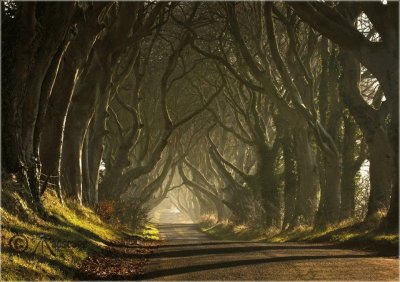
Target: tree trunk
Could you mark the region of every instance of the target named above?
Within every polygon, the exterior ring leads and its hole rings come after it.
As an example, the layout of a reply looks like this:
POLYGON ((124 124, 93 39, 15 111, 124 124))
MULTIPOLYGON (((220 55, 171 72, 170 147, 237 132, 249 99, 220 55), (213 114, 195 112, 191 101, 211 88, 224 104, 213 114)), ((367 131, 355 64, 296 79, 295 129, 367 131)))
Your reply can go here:
MULTIPOLYGON (((349 26, 349 21, 353 21, 354 17, 347 17, 339 14, 337 9, 326 5, 317 5, 298 3, 293 2, 291 5, 299 16, 306 22, 312 26, 322 34, 339 44, 343 48, 353 53, 341 62, 344 67, 348 63, 353 66, 347 66, 348 71, 347 75, 343 75, 344 79, 353 77, 351 73, 355 69, 353 60, 353 56, 367 68, 378 80, 384 92, 386 98, 390 106, 390 122, 388 134, 393 154, 390 179, 394 179, 392 189, 392 193, 394 198, 398 197, 398 133, 399 129, 398 122, 399 117, 398 112, 398 99, 399 95, 398 82, 399 73, 398 40, 398 3, 394 1, 384 5, 380 3, 360 3, 360 6, 369 18, 381 37, 382 42, 373 44, 367 39, 354 27, 349 26), (347 32, 338 32, 338 28, 345 30, 347 32)), ((361 115, 370 115, 363 105, 359 104, 352 108, 348 107, 362 129, 361 119, 357 119, 361 115)), ((398 202, 393 207, 394 210, 389 209, 388 215, 391 219, 391 223, 389 228, 398 229, 398 220, 394 220, 398 214, 398 202)), ((359 79, 355 78, 356 84, 352 83, 348 84, 351 89, 354 86, 347 95, 353 91, 359 93, 358 85, 359 79)), ((375 118, 371 120, 363 119, 373 127, 375 118)), ((359 71, 354 72, 359 76, 359 71)), ((359 13, 353 13, 356 17, 359 13)))
POLYGON ((70 24, 75 8, 75 3, 26 3, 21 5, 15 19, 17 26, 21 27, 22 33, 17 35, 14 50, 14 61, 5 87, 10 108, 5 114, 6 124, 11 126, 6 129, 3 147, 12 152, 15 156, 5 155, 6 161, 11 162, 5 166, 11 171, 21 172, 30 191, 33 201, 39 212, 44 213, 40 198, 40 186, 41 164, 39 156, 39 148, 43 124, 43 119, 46 112, 47 105, 58 70, 59 65, 69 41, 68 34, 70 24))
POLYGON ((343 164, 342 170, 341 185, 341 204, 340 219, 343 220, 349 219, 354 217, 355 207, 355 196, 356 184, 355 179, 357 172, 348 166, 343 164))
MULTIPOLYGON (((197 175, 193 172, 195 172, 193 167, 189 166, 190 170, 191 169, 193 180, 189 180, 185 174, 182 165, 179 165, 178 168, 179 175, 180 175, 182 179, 185 184, 191 187, 191 189, 189 188, 197 197, 198 198, 200 203, 201 203, 202 198, 201 196, 203 195, 212 202, 215 207, 217 214, 218 221, 221 221, 224 217, 225 213, 224 212, 224 205, 222 200, 214 193, 203 187, 199 184, 197 184, 202 182, 200 178, 195 176, 197 175)), ((208 205, 207 204, 209 210, 209 203, 208 205)))
POLYGON ((341 170, 340 159, 338 155, 333 155, 329 156, 324 156, 325 172, 324 178, 325 184, 321 190, 321 195, 318 212, 317 211, 315 227, 323 229, 331 225, 335 224, 339 221, 340 211, 340 174, 341 170))
MULTIPOLYGON (((355 194, 356 186, 355 177, 360 167, 361 166, 355 166, 354 162, 356 145, 356 125, 351 117, 344 117, 344 135, 343 139, 342 160, 341 188, 341 206, 340 219, 343 220, 354 217, 355 207, 355 194)), ((363 152, 360 152, 361 155, 363 152)))
POLYGON ((372 140, 367 141, 369 150, 370 170, 369 168, 370 176, 370 194, 368 206, 367 217, 373 216, 377 213, 384 212, 389 208, 390 200, 390 195, 392 191, 393 163, 393 153, 391 150, 391 145, 385 133, 378 130, 372 140))
POLYGON ((315 156, 310 143, 308 130, 308 126, 304 126, 304 127, 296 129, 294 134, 297 165, 299 176, 299 185, 296 198, 296 203, 294 215, 290 225, 290 230, 302 225, 312 226, 314 222, 314 215, 317 208, 317 170, 315 156))
POLYGON ((60 175, 61 150, 62 146, 62 140, 66 115, 73 89, 67 89, 71 86, 74 87, 69 82, 75 80, 77 74, 76 70, 72 69, 68 70, 68 64, 64 63, 56 80, 52 95, 50 99, 45 119, 45 125, 43 129, 41 146, 40 147, 40 155, 43 165, 43 172, 45 175, 55 179, 52 183, 56 185, 57 192, 61 190, 60 175))
POLYGON ((258 170, 259 172, 255 178, 258 186, 260 187, 260 189, 263 205, 265 212, 265 220, 264 225, 270 227, 280 227, 280 212, 281 206, 278 188, 278 184, 277 177, 275 173, 276 156, 272 150, 268 152, 263 154, 260 160, 259 166, 258 170))
POLYGON ((340 92, 344 102, 347 107, 362 131, 369 150, 370 172, 370 183, 371 187, 368 207, 367 218, 382 210, 388 208, 390 197, 390 191, 393 191, 392 185, 397 181, 392 181, 397 174, 396 162, 397 164, 397 156, 393 148, 393 144, 397 142, 392 140, 385 128, 384 121, 385 117, 383 112, 372 109, 361 97, 359 88, 360 76, 360 65, 354 57, 349 52, 342 50, 340 60, 343 70, 341 77, 341 90, 340 92))
POLYGON ((284 216, 282 228, 284 231, 288 228, 291 221, 294 215, 296 199, 296 192, 298 184, 296 172, 295 150, 292 135, 288 132, 286 132, 283 138, 282 142, 284 165, 284 177, 285 181, 284 188, 284 216))
POLYGON ((109 4, 105 2, 100 2, 92 4, 80 19, 77 24, 78 33, 71 43, 64 56, 49 102, 49 106, 46 113, 40 150, 40 155, 43 165, 43 170, 44 174, 56 177, 55 183, 60 191, 60 172, 62 144, 67 113, 79 76, 84 75, 85 68, 89 68, 88 57, 99 32, 101 28, 99 21, 99 16, 109 4))
POLYGON ((92 125, 89 129, 90 156, 89 159, 89 186, 85 187, 89 192, 90 197, 89 200, 89 204, 93 206, 97 205, 98 197, 98 190, 99 174, 100 166, 104 149, 104 145, 103 144, 105 135, 107 134, 106 126, 106 122, 108 115, 107 111, 108 105, 108 101, 109 95, 105 95, 107 96, 100 100, 100 102, 95 112, 94 116, 92 120, 92 125))
MULTIPOLYGON (((398 232, 399 228, 399 165, 398 167, 399 156, 398 151, 399 143, 399 91, 398 78, 399 74, 398 57, 398 45, 397 46, 394 51, 397 59, 394 63, 395 65, 392 71, 386 73, 388 82, 383 85, 385 94, 389 97, 388 100, 390 104, 390 120, 388 132, 388 136, 390 141, 393 154, 392 161, 392 176, 391 201, 389 209, 385 219, 383 221, 383 227, 390 231, 398 232)), ((398 44, 398 30, 397 30, 395 42, 393 43, 398 44)), ((398 25, 398 17, 397 19, 397 27, 398 25)))
POLYGON ((81 77, 76 94, 73 98, 71 102, 66 120, 62 150, 61 169, 61 178, 62 186, 66 193, 66 197, 76 200, 82 204, 82 149, 85 136, 91 120, 93 116, 97 101, 107 86, 108 82, 108 77, 105 73, 101 63, 95 58, 92 62, 90 69, 85 77, 81 77))
POLYGON ((90 152, 89 146, 90 148, 89 137, 89 133, 88 131, 85 137, 83 146, 82 151, 82 201, 84 205, 88 205, 90 202, 91 195, 90 194, 91 191, 87 188, 90 184, 90 170, 89 166, 90 152))
POLYGON ((396 177, 393 183, 392 190, 390 207, 386 217, 383 222, 383 226, 382 227, 388 231, 398 233, 399 225, 399 214, 398 216, 399 208, 399 204, 398 177, 396 177))

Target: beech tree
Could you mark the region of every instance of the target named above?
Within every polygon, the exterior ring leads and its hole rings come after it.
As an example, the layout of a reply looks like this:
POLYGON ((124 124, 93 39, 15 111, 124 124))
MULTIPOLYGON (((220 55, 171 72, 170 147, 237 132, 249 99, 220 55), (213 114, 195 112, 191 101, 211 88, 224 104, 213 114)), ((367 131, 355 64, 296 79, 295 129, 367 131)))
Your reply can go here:
POLYGON ((74 2, 2 2, 3 45, 2 162, 4 172, 15 173, 28 189, 35 207, 46 219, 46 212, 41 203, 41 196, 53 186, 60 201, 74 201, 100 212, 103 205, 111 205, 121 221, 129 224, 141 221, 151 209, 167 198, 180 210, 195 220, 206 214, 215 214, 217 221, 229 220, 237 224, 257 225, 278 232, 289 232, 299 228, 325 229, 341 222, 363 221, 367 225, 383 216, 381 227, 392 231, 398 227, 398 3, 358 2, 170 2, 74 2))
MULTIPOLYGON (((392 148, 389 152, 384 153, 385 159, 381 156, 380 160, 388 162, 392 185, 391 207, 388 213, 387 223, 390 228, 397 229, 398 223, 394 214, 398 214, 398 59, 398 2, 390 2, 385 5, 378 3, 339 3, 336 7, 321 3, 289 3, 300 17, 318 31, 338 44, 349 53, 343 57, 343 64, 347 64, 345 59, 356 60, 368 69, 378 80, 389 104, 390 124, 386 133, 382 131, 385 127, 373 125, 381 120, 379 110, 375 117, 371 117, 375 111, 369 110, 361 100, 350 97, 357 97, 357 92, 350 91, 346 93, 345 99, 349 108, 353 108, 353 114, 361 127, 367 127, 369 132, 367 138, 371 143, 375 137, 383 140, 374 142, 382 143, 389 139, 390 147, 380 146, 385 149, 392 148), (379 41, 374 42, 365 37, 354 25, 354 20, 361 12, 365 13, 379 35, 379 41)), ((370 206, 370 214, 379 209, 379 204, 372 204, 376 207, 370 206)), ((347 75, 351 72, 349 67, 343 66, 348 69, 347 75)), ((373 155, 376 149, 370 149, 373 155)), ((380 190, 377 186, 373 190, 380 190)), ((388 171, 382 168, 381 172, 388 171)), ((353 68, 358 69, 354 64, 353 68)))
POLYGON ((44 120, 49 98, 58 72, 60 63, 64 56, 65 52, 74 36, 74 31, 71 27, 75 20, 75 14, 80 8, 76 2, 60 3, 45 3, 27 2, 17 4, 15 16, 7 18, 8 32, 15 33, 12 43, 8 41, 8 59, 6 63, 7 73, 3 86, 4 100, 3 108, 4 114, 3 130, 4 134, 3 140, 4 156, 4 167, 11 172, 19 172, 29 188, 34 202, 39 210, 43 215, 44 211, 40 200, 40 183, 41 165, 39 153, 41 136, 43 130, 44 120))

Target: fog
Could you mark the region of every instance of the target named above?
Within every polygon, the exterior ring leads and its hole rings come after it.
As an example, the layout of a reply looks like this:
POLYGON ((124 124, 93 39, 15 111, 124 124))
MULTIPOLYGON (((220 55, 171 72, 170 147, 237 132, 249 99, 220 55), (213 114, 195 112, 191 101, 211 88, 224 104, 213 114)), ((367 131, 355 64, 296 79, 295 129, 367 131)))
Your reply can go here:
POLYGON ((169 195, 158 205, 152 209, 149 213, 149 218, 151 222, 156 224, 173 223, 193 223, 193 220, 186 214, 180 211, 173 203, 170 199, 171 196, 169 195))

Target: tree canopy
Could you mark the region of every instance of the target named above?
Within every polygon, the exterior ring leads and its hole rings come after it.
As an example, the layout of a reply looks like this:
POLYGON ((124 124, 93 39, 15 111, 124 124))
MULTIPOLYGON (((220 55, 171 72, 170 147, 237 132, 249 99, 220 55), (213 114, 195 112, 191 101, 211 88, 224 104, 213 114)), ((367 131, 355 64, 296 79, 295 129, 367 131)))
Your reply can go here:
POLYGON ((197 220, 201 215, 215 213, 219 221, 224 219, 271 228, 279 232, 305 226, 323 229, 349 219, 364 222, 379 217, 383 229, 398 230, 398 2, 362 2, 173 2, 155 1, 133 2, 2 2, 2 171, 16 174, 30 191, 31 200, 43 218, 49 217, 40 200, 47 189, 55 189, 60 201, 74 201, 100 211, 107 205, 113 206, 117 218, 133 225, 167 197, 181 210, 197 220))

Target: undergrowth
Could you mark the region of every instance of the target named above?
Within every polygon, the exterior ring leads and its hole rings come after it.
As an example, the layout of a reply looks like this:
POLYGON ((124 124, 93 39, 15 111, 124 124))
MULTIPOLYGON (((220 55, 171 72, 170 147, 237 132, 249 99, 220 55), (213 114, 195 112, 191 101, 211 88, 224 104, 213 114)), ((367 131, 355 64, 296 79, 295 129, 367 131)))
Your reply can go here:
POLYGON ((383 254, 394 255, 398 254, 399 238, 399 233, 387 233, 379 229, 379 220, 375 218, 365 222, 357 222, 349 220, 322 230, 312 228, 300 227, 290 231, 280 231, 245 225, 236 225, 228 220, 217 223, 214 216, 204 216, 199 224, 199 229, 214 239, 223 240, 240 240, 264 242, 278 243, 291 242, 332 242, 356 247, 373 249, 383 254))
POLYGON ((73 202, 60 203, 54 192, 50 190, 43 195, 43 203, 52 220, 44 220, 35 213, 28 201, 29 197, 28 191, 14 179, 10 177, 2 180, 1 225, 1 280, 68 280, 72 279, 80 264, 89 254, 99 251, 110 242, 122 240, 130 236, 136 236, 146 239, 158 239, 158 231, 152 226, 147 226, 138 232, 105 223, 90 209, 73 202))
POLYGON ((233 240, 231 241, 240 240, 238 241, 244 240, 259 241, 265 239, 262 229, 249 228, 248 226, 242 225, 236 226, 231 223, 227 221, 224 221, 211 226, 208 222, 200 222, 199 225, 200 230, 215 239, 222 240, 233 240))
POLYGON ((259 241, 267 239, 267 230, 260 227, 256 227, 243 224, 239 225, 236 225, 232 222, 228 220, 224 220, 218 223, 214 215, 206 215, 201 217, 201 220, 198 226, 200 230, 215 239, 222 240, 229 240, 236 241, 234 240, 243 241, 259 241))

